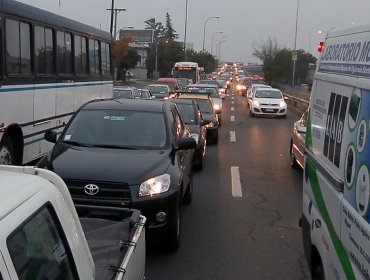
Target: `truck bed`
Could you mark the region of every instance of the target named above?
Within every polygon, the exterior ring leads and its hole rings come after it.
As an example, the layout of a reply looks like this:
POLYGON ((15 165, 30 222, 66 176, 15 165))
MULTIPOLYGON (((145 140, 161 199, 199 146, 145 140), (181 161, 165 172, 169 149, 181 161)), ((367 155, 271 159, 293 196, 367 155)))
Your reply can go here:
MULTIPOLYGON (((145 233, 144 229, 145 217, 141 216, 139 210, 128 210, 129 215, 120 221, 110 220, 104 218, 88 217, 80 217, 81 224, 83 228, 95 265, 95 279, 131 279, 129 274, 139 275, 133 272, 145 267, 145 233)), ((144 278, 144 270, 141 277, 144 278)))

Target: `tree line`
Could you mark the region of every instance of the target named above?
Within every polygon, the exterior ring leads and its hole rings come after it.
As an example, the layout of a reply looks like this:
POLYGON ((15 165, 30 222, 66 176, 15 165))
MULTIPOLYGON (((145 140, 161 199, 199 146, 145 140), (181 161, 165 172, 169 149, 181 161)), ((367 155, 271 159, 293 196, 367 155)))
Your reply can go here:
MULTIPOLYGON (((197 52, 191 49, 184 49, 183 42, 176 41, 179 37, 179 36, 174 29, 171 18, 168 12, 166 14, 165 24, 158 22, 155 18, 151 18, 145 21, 145 29, 150 29, 154 30, 153 39, 153 43, 150 43, 148 55, 145 62, 149 78, 153 78, 156 70, 159 77, 170 77, 175 62, 182 61, 187 61, 198 62, 199 66, 204 67, 206 73, 209 73, 215 70, 218 64, 218 60, 212 55, 206 51, 204 52, 197 52)), ((124 36, 117 41, 113 41, 112 48, 113 65, 117 70, 116 80, 125 79, 128 70, 134 68, 141 59, 136 50, 129 45, 136 40, 131 36, 124 36)))

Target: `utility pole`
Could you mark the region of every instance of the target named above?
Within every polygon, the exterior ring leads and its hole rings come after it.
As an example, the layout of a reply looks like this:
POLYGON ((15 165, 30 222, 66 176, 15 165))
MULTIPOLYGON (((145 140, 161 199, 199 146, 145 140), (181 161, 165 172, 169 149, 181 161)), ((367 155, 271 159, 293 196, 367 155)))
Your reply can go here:
POLYGON ((115 41, 116 37, 117 21, 117 14, 122 11, 126 11, 126 9, 124 9, 114 8, 114 0, 112 0, 112 8, 110 9, 105 9, 111 11, 111 27, 110 29, 111 35, 115 41), (114 34, 112 28, 113 22, 113 13, 114 15, 114 34))

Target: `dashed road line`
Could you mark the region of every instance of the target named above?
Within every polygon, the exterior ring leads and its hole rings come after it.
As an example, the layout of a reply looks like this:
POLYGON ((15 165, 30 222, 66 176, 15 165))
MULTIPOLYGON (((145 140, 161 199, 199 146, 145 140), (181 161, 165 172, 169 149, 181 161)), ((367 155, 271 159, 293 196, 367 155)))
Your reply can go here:
POLYGON ((231 107, 231 111, 234 111, 234 107, 231 107))
POLYGON ((230 142, 236 142, 236 136, 235 131, 230 131, 230 142))
POLYGON ((231 116, 230 121, 233 122, 235 121, 235 117, 233 116, 231 116))
POLYGON ((243 197, 241 185, 240 178, 239 166, 231 166, 231 176, 232 192, 232 196, 240 198, 243 197))

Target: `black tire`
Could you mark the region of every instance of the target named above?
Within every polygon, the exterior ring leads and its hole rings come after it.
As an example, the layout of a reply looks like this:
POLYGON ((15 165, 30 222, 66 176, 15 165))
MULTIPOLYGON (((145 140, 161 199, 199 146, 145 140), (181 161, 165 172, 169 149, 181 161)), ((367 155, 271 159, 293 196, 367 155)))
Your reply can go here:
POLYGON ((314 269, 313 276, 313 280, 325 280, 324 270, 322 266, 323 265, 319 265, 314 269))
POLYGON ((255 115, 252 111, 251 109, 250 111, 250 115, 253 119, 255 116, 255 115))
POLYGON ((290 164, 292 168, 298 168, 298 164, 294 153, 293 150, 293 146, 291 143, 290 148, 290 164))
POLYGON ((0 164, 9 165, 15 165, 16 163, 16 157, 14 147, 9 137, 5 137, 0 145, 0 164))
POLYGON ((181 199, 179 198, 177 202, 176 209, 171 221, 169 221, 168 229, 167 234, 167 246, 168 250, 173 251, 179 250, 178 249, 180 245, 181 233, 181 206, 180 208, 181 199))

